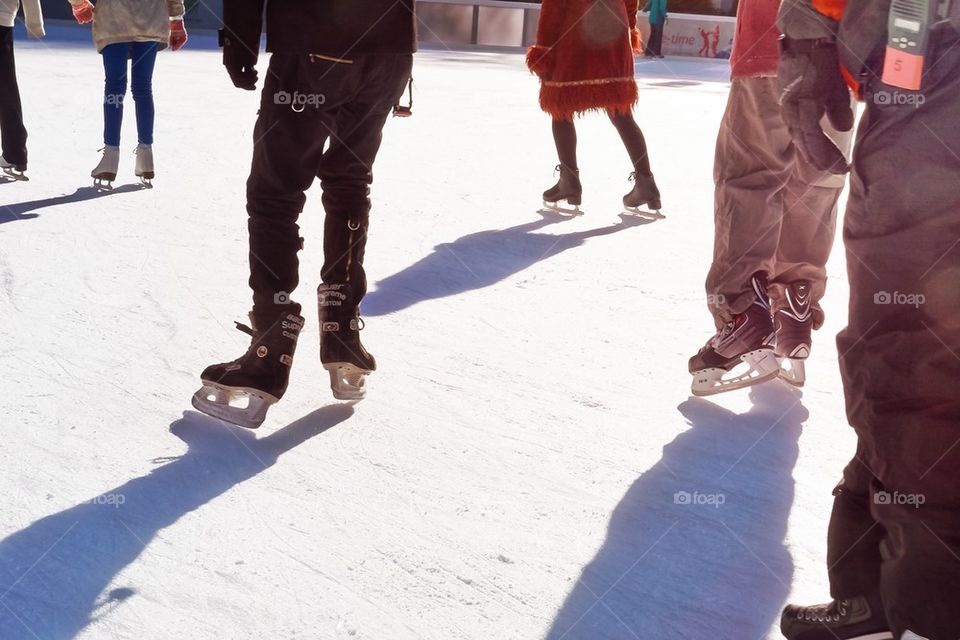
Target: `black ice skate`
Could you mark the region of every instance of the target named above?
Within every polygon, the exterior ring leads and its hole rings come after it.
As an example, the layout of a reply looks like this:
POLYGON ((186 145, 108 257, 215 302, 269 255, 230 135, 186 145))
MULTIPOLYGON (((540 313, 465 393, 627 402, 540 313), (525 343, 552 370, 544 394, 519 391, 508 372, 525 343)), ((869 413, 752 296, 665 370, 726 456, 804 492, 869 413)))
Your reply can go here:
POLYGON ((639 175, 635 172, 630 175, 629 179, 635 183, 632 191, 623 197, 623 204, 626 210, 626 214, 654 220, 665 218, 660 212, 661 206, 661 196, 653 176, 639 175), (640 209, 645 206, 647 210, 640 209))
POLYGON ((879 596, 869 597, 860 596, 852 599, 838 600, 825 604, 803 607, 789 604, 784 610, 781 617, 781 631, 788 640, 892 640, 893 635, 889 628, 879 596))
POLYGON ((757 299, 748 310, 738 315, 718 332, 689 362, 689 370, 693 377, 692 393, 697 396, 706 396, 759 384, 777 377, 780 370, 772 345, 774 333, 766 291, 765 278, 755 275, 752 280, 757 299))
POLYGON ((339 400, 362 400, 366 394, 366 377, 376 370, 376 361, 361 343, 359 333, 363 325, 359 313, 359 306, 354 300, 350 284, 322 284, 317 288, 320 325, 321 362, 329 373, 331 389, 335 398, 339 400))
POLYGON ((812 331, 815 325, 822 322, 822 312, 812 306, 810 282, 801 281, 788 285, 785 289, 784 306, 776 311, 773 316, 776 335, 776 353, 780 366, 780 378, 796 387, 802 387, 805 382, 805 370, 804 361, 809 357, 812 341, 812 331))
POLYGON ((0 170, 6 175, 17 181, 29 181, 29 178, 25 174, 27 168, 26 165, 19 165, 9 162, 0 154, 0 170))
POLYGON ((201 412, 247 428, 257 428, 263 423, 268 409, 282 398, 286 390, 298 336, 303 327, 304 319, 296 314, 284 314, 271 325, 262 330, 258 327, 251 328, 236 322, 237 328, 252 336, 251 345, 245 355, 232 362, 206 367, 201 376, 203 387, 193 396, 193 406, 201 412))
POLYGON ((562 165, 557 165, 555 171, 559 171, 560 176, 557 184, 543 193, 543 202, 545 209, 566 216, 574 216, 582 214, 580 207, 582 200, 582 187, 579 177, 579 171, 570 169, 562 165), (563 206, 561 202, 566 202, 567 206, 563 206))

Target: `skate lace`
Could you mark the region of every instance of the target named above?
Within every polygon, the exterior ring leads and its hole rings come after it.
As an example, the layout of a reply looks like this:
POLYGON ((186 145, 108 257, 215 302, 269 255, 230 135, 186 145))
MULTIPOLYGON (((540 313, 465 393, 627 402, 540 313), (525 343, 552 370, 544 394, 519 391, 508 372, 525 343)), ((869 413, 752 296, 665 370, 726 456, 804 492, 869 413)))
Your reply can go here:
POLYGON ((256 333, 254 329, 242 323, 235 321, 236 330, 237 329, 251 336, 251 337, 255 337, 256 333))
POLYGON ((633 172, 629 175, 628 180, 630 182, 635 182, 636 180, 636 172, 633 172))
POLYGON ((848 600, 833 601, 830 605, 825 606, 821 605, 812 607, 806 607, 797 611, 796 615, 796 619, 808 622, 820 623, 837 622, 847 614, 849 604, 848 600))
POLYGON ((558 175, 561 171, 561 164, 557 164, 554 169, 554 176, 558 175))

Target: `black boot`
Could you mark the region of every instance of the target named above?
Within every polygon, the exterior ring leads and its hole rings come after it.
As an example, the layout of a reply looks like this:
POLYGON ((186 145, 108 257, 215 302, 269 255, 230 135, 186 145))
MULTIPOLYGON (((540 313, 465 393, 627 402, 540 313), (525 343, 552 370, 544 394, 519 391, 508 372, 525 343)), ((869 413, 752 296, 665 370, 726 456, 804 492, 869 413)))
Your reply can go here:
POLYGON ((886 619, 881 600, 877 593, 870 596, 861 596, 849 599, 835 600, 827 604, 808 606, 789 605, 784 609, 781 619, 781 631, 788 640, 855 640, 859 639, 880 640, 892 640, 893 636, 886 619))
POLYGON ((280 400, 286 391, 298 337, 305 321, 301 316, 289 313, 279 317, 269 326, 253 328, 237 323, 237 328, 252 336, 251 346, 242 357, 229 363, 217 364, 207 367, 201 375, 203 386, 194 396, 192 405, 200 411, 246 428, 256 428, 261 425, 270 406, 280 400))
POLYGON ((330 375, 331 387, 334 397, 339 400, 359 400, 364 398, 366 393, 365 384, 366 376, 376 370, 376 360, 364 347, 360 339, 360 331, 363 327, 363 322, 359 315, 359 305, 355 298, 350 283, 323 283, 317 290, 320 325, 321 362, 330 375))
POLYGON ((556 169, 560 174, 557 184, 543 193, 543 198, 545 206, 556 209, 559 201, 566 201, 569 206, 578 207, 582 202, 582 186, 579 177, 579 171, 567 168, 565 165, 557 165, 556 169))
POLYGON ((659 213, 661 206, 661 198, 659 190, 652 175, 644 175, 633 172, 628 179, 635 182, 633 189, 623 199, 623 204, 628 211, 635 212, 641 207, 646 205, 651 211, 659 213))

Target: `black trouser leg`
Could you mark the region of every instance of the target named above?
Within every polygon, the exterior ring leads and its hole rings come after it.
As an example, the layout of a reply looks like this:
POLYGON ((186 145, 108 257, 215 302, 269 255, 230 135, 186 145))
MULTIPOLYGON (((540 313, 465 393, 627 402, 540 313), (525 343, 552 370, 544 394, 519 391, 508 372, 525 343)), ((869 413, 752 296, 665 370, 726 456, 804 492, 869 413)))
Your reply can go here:
POLYGON ((577 132, 573 121, 560 120, 554 119, 552 123, 552 131, 561 167, 566 169, 574 173, 578 171, 577 150, 577 132))
POLYGON ((411 74, 412 55, 368 55, 355 59, 353 72, 358 83, 356 93, 349 103, 338 110, 328 150, 323 154, 318 173, 323 191, 323 203, 326 213, 324 239, 324 263, 321 276, 323 282, 329 284, 349 283, 354 305, 359 305, 368 287, 363 265, 371 205, 369 188, 373 181, 373 166, 382 141, 382 131, 388 117, 402 95, 411 74))
POLYGON ((661 55, 662 41, 664 27, 663 23, 650 25, 650 32, 649 41, 647 45, 646 52, 649 55, 661 55))
POLYGON ((632 114, 620 114, 608 113, 622 140, 630 158, 635 172, 639 175, 652 175, 645 139, 643 133, 632 114))
POLYGON ((0 138, 2 138, 2 155, 9 162, 19 167, 25 167, 27 163, 27 152, 26 147, 27 133, 23 124, 21 103, 16 72, 13 38, 13 29, 9 27, 0 27, 0 138))

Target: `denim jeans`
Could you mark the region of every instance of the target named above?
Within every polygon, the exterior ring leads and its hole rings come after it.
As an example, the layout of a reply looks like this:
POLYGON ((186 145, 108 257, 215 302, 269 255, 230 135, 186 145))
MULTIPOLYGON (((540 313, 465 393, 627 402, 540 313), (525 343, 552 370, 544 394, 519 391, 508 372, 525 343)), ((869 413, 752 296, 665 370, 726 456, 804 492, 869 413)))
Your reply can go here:
POLYGON ((128 83, 128 60, 131 61, 131 89, 135 103, 138 134, 138 143, 152 145, 155 114, 152 87, 152 80, 159 43, 153 42, 114 43, 104 48, 102 52, 105 74, 104 119, 104 143, 108 146, 119 146, 120 142, 123 113, 123 105, 128 83))

